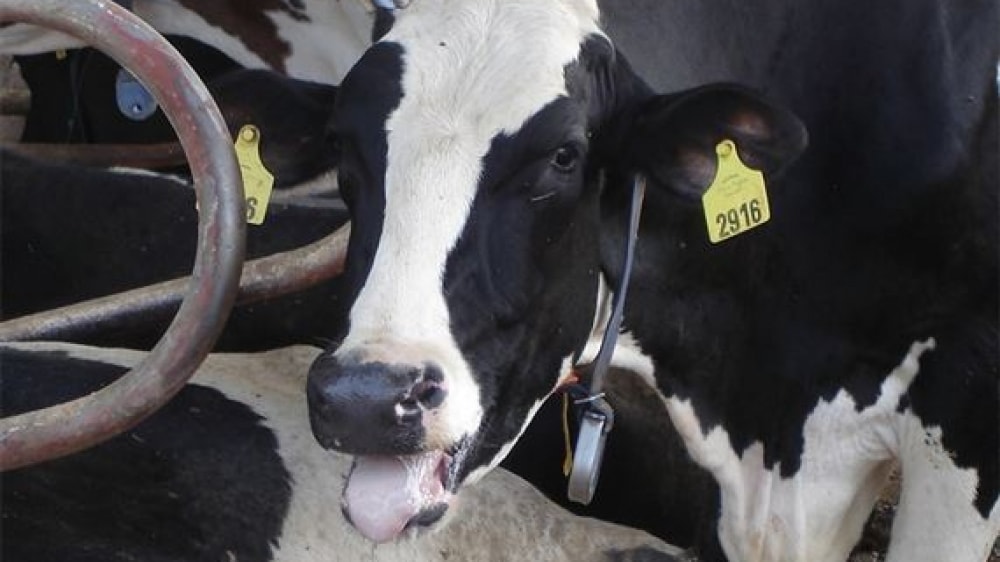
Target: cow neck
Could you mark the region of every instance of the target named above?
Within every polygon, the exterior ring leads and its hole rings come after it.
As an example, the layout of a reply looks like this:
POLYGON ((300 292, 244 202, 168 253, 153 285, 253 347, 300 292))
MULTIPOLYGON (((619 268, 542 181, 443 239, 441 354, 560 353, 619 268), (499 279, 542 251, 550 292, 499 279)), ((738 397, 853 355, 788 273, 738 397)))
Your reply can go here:
MULTIPOLYGON (((645 178, 638 174, 634 179, 632 188, 628 228, 626 235, 624 264, 621 275, 613 296, 612 313, 605 328, 600 349, 590 367, 590 385, 585 397, 574 401, 584 409, 580 414, 580 426, 575 453, 569 475, 568 498, 574 502, 588 504, 593 497, 599 475, 606 438, 613 425, 614 411, 604 397, 603 386, 621 328, 627 291, 632 270, 639 223, 646 185, 645 178)), ((579 361, 579 354, 574 363, 579 361)))

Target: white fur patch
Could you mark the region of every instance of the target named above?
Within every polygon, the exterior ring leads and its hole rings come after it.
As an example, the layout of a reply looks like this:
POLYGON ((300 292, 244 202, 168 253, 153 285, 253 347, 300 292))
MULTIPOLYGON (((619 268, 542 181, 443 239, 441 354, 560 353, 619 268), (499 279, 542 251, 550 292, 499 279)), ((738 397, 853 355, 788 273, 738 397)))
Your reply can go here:
POLYGON ((958 469, 937 440, 923 440, 925 429, 911 413, 898 413, 898 404, 919 371, 919 356, 936 346, 934 340, 915 342, 899 366, 883 382, 877 402, 858 412, 853 397, 842 389, 830 402, 821 401, 806 420, 803 430, 805 443, 800 470, 791 478, 781 478, 778 467, 771 471, 763 467, 763 446, 756 442, 739 457, 732 449, 727 432, 718 426, 705 437, 691 403, 673 398, 666 400, 668 410, 695 460, 711 471, 720 485, 723 502, 718 535, 729 558, 750 561, 779 560, 819 562, 844 560, 860 536, 867 517, 891 469, 899 461, 903 472, 903 494, 920 505, 908 510, 902 500, 889 552, 889 561, 982 561, 997 530, 996 516, 985 522, 974 509, 972 496, 977 480, 973 471, 958 469))
POLYGON ((448 396, 427 431, 437 442, 428 446, 446 447, 478 429, 482 415, 478 385, 450 330, 450 317, 442 287, 446 261, 466 224, 482 171, 482 160, 497 134, 514 132, 545 105, 566 93, 562 68, 576 58, 583 38, 597 31, 597 6, 592 2, 453 0, 441 2, 417 2, 401 12, 385 40, 404 46, 403 100, 386 122, 388 148, 383 229, 370 274, 351 311, 351 329, 337 353, 340 357, 359 350, 366 357, 368 348, 419 347, 428 352, 422 360, 434 362, 443 370, 448 396))
MULTIPOLYGON (((285 73, 292 77, 337 85, 369 45, 373 18, 360 2, 316 0, 300 0, 310 21, 297 20, 280 11, 264 12, 277 28, 277 34, 291 46, 291 52, 284 62, 285 73)), ((174 0, 135 0, 131 10, 160 33, 190 37, 218 49, 241 65, 250 68, 269 68, 268 64, 237 37, 205 20, 198 14, 184 7, 174 0)), ((0 30, 0 53, 13 54, 35 54, 84 46, 80 41, 70 36, 44 28, 25 24, 17 24, 0 30)))

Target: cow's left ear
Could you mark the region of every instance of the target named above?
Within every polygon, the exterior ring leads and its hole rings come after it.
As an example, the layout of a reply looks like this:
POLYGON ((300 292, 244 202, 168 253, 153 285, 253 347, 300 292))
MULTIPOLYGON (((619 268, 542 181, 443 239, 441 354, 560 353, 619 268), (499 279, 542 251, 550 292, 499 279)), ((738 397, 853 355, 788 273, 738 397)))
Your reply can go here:
POLYGON ((642 104, 633 114, 628 131, 622 131, 627 160, 630 168, 639 170, 683 196, 700 198, 715 176, 717 165, 716 147, 724 138, 734 141, 741 159, 747 166, 761 171, 767 176, 774 174, 797 157, 807 145, 807 133, 801 121, 792 113, 769 102, 753 91, 737 85, 711 85, 676 94, 655 96, 642 104))

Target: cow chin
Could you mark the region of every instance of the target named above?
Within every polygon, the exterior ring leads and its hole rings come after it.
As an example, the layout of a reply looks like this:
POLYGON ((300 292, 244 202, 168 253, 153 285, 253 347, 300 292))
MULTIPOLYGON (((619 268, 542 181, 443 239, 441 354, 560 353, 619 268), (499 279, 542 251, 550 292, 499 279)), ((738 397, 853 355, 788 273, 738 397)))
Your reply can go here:
POLYGON ((397 456, 356 456, 343 493, 343 510, 346 517, 362 535, 376 543, 390 542, 408 531, 415 533, 432 527, 439 523, 451 504, 456 486, 454 451, 431 450, 423 453, 397 456))

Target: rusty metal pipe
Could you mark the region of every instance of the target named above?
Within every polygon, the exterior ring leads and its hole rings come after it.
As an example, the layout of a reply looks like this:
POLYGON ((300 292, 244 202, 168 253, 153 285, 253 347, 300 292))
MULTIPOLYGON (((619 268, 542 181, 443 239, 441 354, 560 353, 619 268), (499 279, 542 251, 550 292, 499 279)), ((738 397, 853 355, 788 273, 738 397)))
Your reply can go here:
MULTIPOLYGON (((20 341, 50 339, 68 339, 100 329, 110 322, 119 322, 126 318, 145 317, 169 312, 180 302, 185 288, 192 281, 189 276, 52 310, 0 322, 0 341, 20 341)), ((250 261, 244 264, 241 282, 237 297, 237 304, 249 304, 308 288, 339 275, 343 270, 349 233, 349 225, 344 225, 334 233, 303 247, 250 261)))
POLYGON ((0 142, 0 150, 7 150, 25 157, 46 161, 54 161, 96 167, 121 167, 155 169, 175 168, 188 165, 180 143, 172 142, 145 144, 75 144, 0 142))
POLYGON ((245 228, 240 177, 227 128, 214 101, 191 67, 159 34, 136 17, 110 0, 0 0, 0 21, 20 21, 47 27, 70 34, 108 54, 142 81, 162 107, 175 130, 188 157, 196 185, 200 214, 198 235, 199 243, 189 290, 169 328, 143 362, 125 376, 95 394, 56 406, 0 420, 0 470, 9 470, 82 450, 133 426, 160 407, 184 385, 207 354, 220 333, 235 298, 244 251, 245 228))

